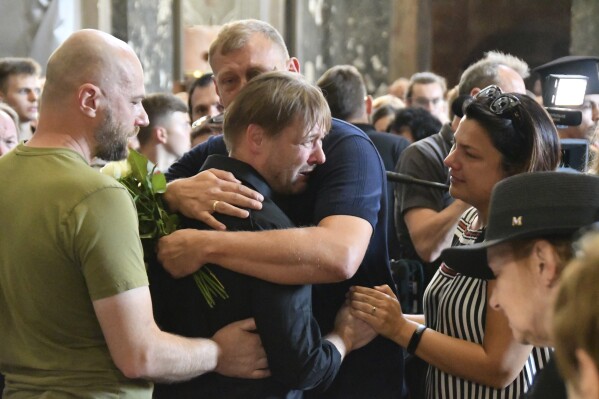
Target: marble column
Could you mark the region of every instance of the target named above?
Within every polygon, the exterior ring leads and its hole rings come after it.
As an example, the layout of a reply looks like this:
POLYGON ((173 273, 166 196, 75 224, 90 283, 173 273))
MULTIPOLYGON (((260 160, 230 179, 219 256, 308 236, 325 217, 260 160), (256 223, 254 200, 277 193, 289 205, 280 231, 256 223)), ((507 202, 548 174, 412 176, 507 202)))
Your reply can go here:
POLYGON ((432 36, 431 7, 430 0, 398 0, 393 2, 392 15, 392 32, 390 46, 390 74, 393 79, 400 77, 410 78, 415 72, 429 70, 431 65, 432 51, 432 36))
POLYGON ((288 26, 286 37, 291 53, 299 58, 302 65, 304 75, 311 81, 315 81, 330 67, 340 64, 351 64, 358 68, 365 78, 368 91, 372 93, 385 91, 388 83, 390 38, 393 0, 308 0, 288 1, 289 15, 295 15, 295 20, 289 21, 294 26, 288 26))
POLYGON ((173 0, 157 0, 152 2, 140 0, 112 0, 112 34, 130 44, 140 59, 144 69, 146 90, 148 93, 161 91, 166 92, 172 90, 174 56, 176 52, 174 46, 174 35, 173 0))
POLYGON ((599 2, 596 0, 572 0, 571 17, 571 38, 570 53, 573 55, 578 55, 599 56, 599 27, 597 24, 597 15, 599 15, 599 2))

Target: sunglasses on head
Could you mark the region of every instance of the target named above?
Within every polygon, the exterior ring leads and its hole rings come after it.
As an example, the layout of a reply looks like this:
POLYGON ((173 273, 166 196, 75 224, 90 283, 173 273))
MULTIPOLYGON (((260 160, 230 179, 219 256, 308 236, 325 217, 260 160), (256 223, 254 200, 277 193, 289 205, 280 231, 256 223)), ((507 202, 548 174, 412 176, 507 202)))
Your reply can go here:
POLYGON ((497 115, 510 118, 514 116, 519 119, 520 115, 517 108, 521 103, 519 99, 515 95, 507 93, 503 93, 499 87, 495 85, 491 85, 486 87, 474 96, 475 99, 486 99, 490 100, 489 108, 491 112, 497 115))

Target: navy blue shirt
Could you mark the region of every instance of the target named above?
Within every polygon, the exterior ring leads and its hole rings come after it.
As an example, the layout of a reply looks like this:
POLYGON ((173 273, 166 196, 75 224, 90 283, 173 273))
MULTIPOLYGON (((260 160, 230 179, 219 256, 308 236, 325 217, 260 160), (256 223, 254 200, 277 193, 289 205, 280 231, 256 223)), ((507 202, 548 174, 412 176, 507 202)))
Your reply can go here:
MULTIPOLYGON (((325 389, 331 384, 341 365, 341 356, 333 344, 321 338, 319 327, 312 315, 312 304, 311 285, 278 285, 234 272, 215 265, 207 265, 224 286, 229 296, 226 300, 216 297, 216 305, 211 309, 201 295, 192 275, 179 280, 171 278, 161 267, 154 265, 149 272, 156 319, 160 326, 166 331, 189 337, 211 337, 221 328, 233 322, 251 317, 255 318, 257 329, 266 352, 272 376, 266 379, 253 380, 224 377, 215 373, 206 374, 187 382, 166 385, 156 384, 154 398, 257 398, 302 398, 302 390, 314 388, 325 389)), ((264 197, 263 207, 260 211, 250 210, 249 218, 241 219, 218 214, 214 215, 232 231, 254 231, 295 227, 286 215, 274 204, 270 187, 250 165, 226 156, 212 155, 207 160, 203 168, 215 168, 231 172, 247 186, 261 193, 264 197)), ((197 221, 184 218, 182 228, 210 229, 207 225, 197 221)))
MULTIPOLYGON (((403 137, 396 134, 376 131, 373 125, 356 123, 354 124, 367 134, 377 149, 382 159, 386 171, 395 172, 402 153, 411 143, 403 137)), ((388 247, 390 259, 400 259, 399 242, 394 220, 395 198, 394 193, 395 183, 387 182, 387 211, 388 247)))
MULTIPOLYGON (((395 289, 389 266, 386 222, 387 218, 386 173, 381 159, 374 145, 364 132, 352 125, 333 118, 332 129, 322 142, 327 162, 316 167, 309 180, 307 189, 304 193, 274 200, 297 226, 314 226, 326 217, 336 215, 346 215, 358 217, 367 221, 372 225, 373 231, 365 256, 358 270, 351 279, 339 283, 313 285, 313 310, 323 335, 332 331, 336 313, 343 303, 349 287, 353 285, 371 286, 386 284, 395 289)), ((369 344, 349 354, 342 364, 341 369, 330 388, 324 393, 311 392, 306 397, 320 397, 329 399, 374 398, 381 399, 402 397, 403 375, 403 351, 398 345, 382 337, 378 337, 369 344)), ((170 168, 167 179, 193 176, 199 171, 208 155, 216 153, 227 154, 222 136, 217 136, 194 148, 170 168)))

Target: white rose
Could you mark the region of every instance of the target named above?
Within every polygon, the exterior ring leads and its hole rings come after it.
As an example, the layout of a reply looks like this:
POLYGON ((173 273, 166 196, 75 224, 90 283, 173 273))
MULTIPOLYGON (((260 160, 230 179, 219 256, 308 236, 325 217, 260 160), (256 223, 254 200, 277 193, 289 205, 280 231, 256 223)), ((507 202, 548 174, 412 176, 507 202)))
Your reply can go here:
POLYGON ((102 168, 100 170, 101 173, 106 175, 111 176, 116 179, 119 179, 127 176, 131 173, 131 169, 129 164, 126 159, 125 160, 109 162, 102 168))

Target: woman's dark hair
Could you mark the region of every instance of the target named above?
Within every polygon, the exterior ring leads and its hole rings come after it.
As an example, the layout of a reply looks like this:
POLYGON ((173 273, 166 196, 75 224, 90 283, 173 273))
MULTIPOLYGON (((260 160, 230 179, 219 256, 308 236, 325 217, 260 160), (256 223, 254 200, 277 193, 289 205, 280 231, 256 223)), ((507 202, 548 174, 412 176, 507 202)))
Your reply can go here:
POLYGON ((493 145, 502 155, 502 168, 509 176, 524 172, 547 171, 555 170, 559 164, 561 156, 561 152, 558 134, 554 124, 547 112, 536 101, 525 95, 513 93, 506 94, 518 100, 513 106, 509 106, 499 114, 492 111, 490 107, 495 99, 487 97, 475 98, 465 109, 466 118, 478 122, 486 131, 493 145))
POLYGON ((418 141, 427 137, 440 131, 442 127, 441 121, 425 109, 419 108, 408 107, 399 110, 395 113, 395 117, 388 128, 389 133, 401 134, 404 129, 410 130, 412 134, 414 142, 418 141))
MULTIPOLYGON (((379 108, 372 114, 371 121, 372 125, 374 125, 378 120, 386 117, 390 115, 394 116, 396 112, 396 108, 395 108, 391 105, 384 105, 379 108)), ((385 130, 385 131, 389 131, 390 124, 393 122, 391 121, 385 130)))

